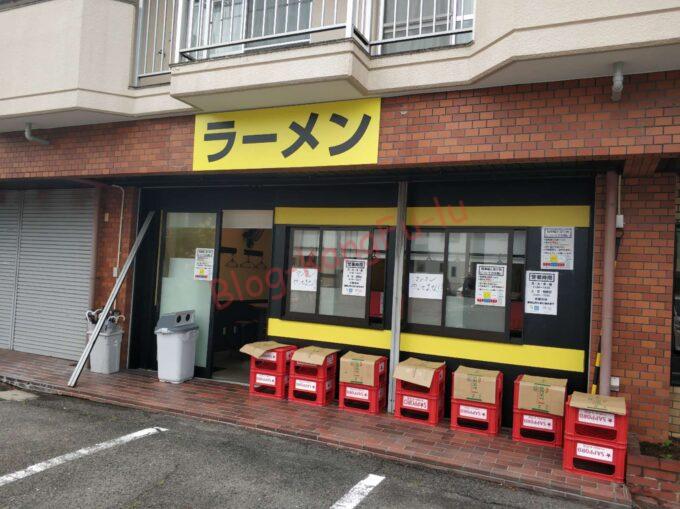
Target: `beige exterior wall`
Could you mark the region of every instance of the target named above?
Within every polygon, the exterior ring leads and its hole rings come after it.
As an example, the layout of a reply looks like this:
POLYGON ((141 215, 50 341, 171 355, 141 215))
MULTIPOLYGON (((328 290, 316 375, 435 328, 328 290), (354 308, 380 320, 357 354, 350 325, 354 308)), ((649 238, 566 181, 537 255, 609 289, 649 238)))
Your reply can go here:
POLYGON ((348 40, 238 55, 221 59, 173 66, 169 84, 131 89, 135 15, 134 5, 118 0, 51 0, 0 11, 0 44, 12 54, 0 76, 0 132, 22 129, 25 121, 33 121, 37 127, 52 127, 194 112, 202 110, 221 110, 373 96, 399 95, 405 93, 487 87, 508 84, 550 81, 608 75, 615 61, 624 61, 624 73, 631 74, 680 68, 680 2, 676 0, 647 0, 639 2, 576 0, 571 1, 477 0, 473 42, 467 45, 386 56, 369 56, 355 43, 348 40))

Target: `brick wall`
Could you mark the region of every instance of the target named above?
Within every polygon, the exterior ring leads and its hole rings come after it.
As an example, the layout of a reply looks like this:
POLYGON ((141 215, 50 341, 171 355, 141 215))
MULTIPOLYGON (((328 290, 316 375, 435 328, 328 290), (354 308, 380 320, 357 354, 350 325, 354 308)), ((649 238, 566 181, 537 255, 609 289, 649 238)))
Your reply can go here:
MULTIPOLYGON (((668 437, 671 400, 670 391, 670 362, 675 214, 675 175, 651 174, 649 159, 629 159, 624 170, 621 193, 621 211, 626 221, 618 250, 615 277, 615 298, 612 367, 612 376, 620 377, 621 389, 619 393, 627 398, 630 411, 630 427, 642 440, 661 441, 668 437)), ((604 177, 597 177, 594 229, 593 302, 592 308, 591 365, 600 339, 602 283, 602 255, 604 220, 604 177)))
MULTIPOLYGON (((571 160, 620 159, 637 154, 680 154, 680 71, 627 76, 621 101, 615 103, 610 100, 611 77, 502 87, 456 92, 404 96, 383 99, 380 136, 379 165, 396 165, 571 160)), ((21 133, 0 134, 0 179, 69 176, 97 176, 188 172, 191 168, 194 118, 189 116, 40 131, 36 133, 52 141, 49 147, 26 143, 21 133)))
MULTIPOLYGON (((94 307, 103 307, 107 300, 115 282, 112 271, 117 264, 117 259, 119 228, 121 213, 121 193, 117 188, 107 187, 101 189, 98 221, 96 274, 95 279, 94 307)), ((138 193, 136 189, 127 187, 125 191, 125 206, 123 212, 123 224, 119 270, 122 268, 135 238, 138 193)), ((129 322, 131 311, 132 287, 132 270, 128 276, 122 286, 116 301, 116 308, 122 311, 126 318, 126 322, 123 327, 125 331, 121 352, 121 366, 125 366, 127 361, 127 354, 129 322)))
POLYGON ((677 509, 680 505, 680 460, 665 459, 640 454, 639 442, 632 436, 628 449, 626 476, 626 484, 637 502, 636 507, 654 507, 659 506, 671 509, 677 509))
POLYGON ((622 100, 616 103, 611 101, 611 77, 605 78, 501 87, 495 88, 389 98, 383 100, 379 163, 391 165, 465 163, 471 162, 532 161, 580 158, 621 158, 628 155, 680 153, 680 71, 626 77, 622 100))

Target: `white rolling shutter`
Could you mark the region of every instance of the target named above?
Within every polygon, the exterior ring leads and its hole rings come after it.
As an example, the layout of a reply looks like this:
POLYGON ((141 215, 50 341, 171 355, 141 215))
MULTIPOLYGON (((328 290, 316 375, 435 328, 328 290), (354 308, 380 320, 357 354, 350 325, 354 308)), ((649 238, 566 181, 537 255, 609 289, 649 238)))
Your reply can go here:
POLYGON ((15 299, 16 269, 17 255, 19 240, 19 231, 21 192, 15 191, 0 191, 0 348, 10 348, 15 299))
POLYGON ((76 360, 80 355, 84 346, 86 329, 85 312, 90 307, 93 284, 93 257, 95 212, 95 191, 90 189, 66 189, 62 190, 25 191, 21 219, 16 304, 13 349, 20 351, 76 360))

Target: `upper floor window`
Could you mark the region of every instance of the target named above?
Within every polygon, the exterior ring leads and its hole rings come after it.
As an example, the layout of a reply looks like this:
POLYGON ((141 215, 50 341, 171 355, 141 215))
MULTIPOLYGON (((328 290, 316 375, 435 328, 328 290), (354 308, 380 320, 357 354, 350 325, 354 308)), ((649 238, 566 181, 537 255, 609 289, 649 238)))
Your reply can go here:
POLYGON ((457 44, 462 44, 472 40, 472 31, 456 34, 450 33, 457 30, 473 29, 474 5, 473 0, 384 0, 384 7, 382 25, 382 40, 396 39, 394 42, 388 42, 384 45, 382 50, 384 54, 447 46, 457 44), (436 37, 437 32, 444 34, 436 37))

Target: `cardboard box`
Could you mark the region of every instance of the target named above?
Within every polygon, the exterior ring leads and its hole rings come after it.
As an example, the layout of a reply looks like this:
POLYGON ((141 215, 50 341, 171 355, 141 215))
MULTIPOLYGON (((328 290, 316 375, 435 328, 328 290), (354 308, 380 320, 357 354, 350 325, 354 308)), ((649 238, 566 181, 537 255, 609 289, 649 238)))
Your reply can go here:
POLYGON ((267 352, 276 348, 283 347, 288 345, 283 344, 273 341, 258 341, 260 342, 255 342, 244 345, 239 351, 247 354, 251 356, 256 358, 260 358, 267 352))
POLYGON ((432 385, 432 381, 436 370, 444 365, 444 362, 432 362, 426 361, 412 357, 398 364, 394 373, 394 378, 428 388, 432 385))
POLYGON ((625 398, 621 397, 616 397, 588 394, 579 392, 575 392, 571 394, 570 406, 572 407, 610 413, 618 415, 626 415, 627 411, 625 398))
POLYGON ((372 386, 376 385, 376 380, 374 380, 375 370, 375 364, 382 358, 378 356, 357 353, 351 351, 340 358, 340 382, 372 386))
POLYGON ((496 404, 496 383, 499 371, 471 368, 460 365, 454 373, 454 385, 453 398, 461 400, 475 401, 481 403, 496 404))
POLYGON ((557 379, 524 375, 519 383, 519 392, 517 405, 519 409, 537 411, 559 416, 564 416, 564 405, 566 396, 567 384, 567 379, 557 379))
POLYGON ((315 365, 322 365, 324 362, 327 356, 338 351, 337 349, 332 349, 314 346, 308 346, 296 350, 293 354, 292 360, 303 363, 315 365))

